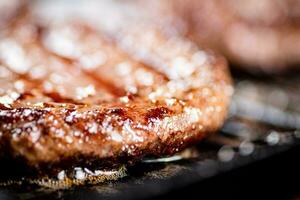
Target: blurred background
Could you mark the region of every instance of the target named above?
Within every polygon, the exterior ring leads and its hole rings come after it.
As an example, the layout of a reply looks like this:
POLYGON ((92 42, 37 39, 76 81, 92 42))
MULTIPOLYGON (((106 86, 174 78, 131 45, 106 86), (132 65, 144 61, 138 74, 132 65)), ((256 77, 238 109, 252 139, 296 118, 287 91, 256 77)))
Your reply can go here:
POLYGON ((235 89, 228 118, 222 130, 202 143, 188 149, 174 157, 158 159, 147 158, 137 165, 128 169, 128 176, 117 181, 109 181, 102 184, 62 190, 24 186, 20 187, 0 187, 0 199, 125 199, 167 199, 176 197, 196 199, 203 198, 268 198, 293 199, 300 195, 300 189, 297 183, 300 177, 298 159, 299 155, 300 127, 300 0, 135 0, 73 0, 36 0, 30 1, 20 0, 0 1, 0 30, 4 31, 12 19, 24 12, 30 11, 38 23, 45 24, 58 23, 65 20, 70 21, 80 20, 108 34, 113 34, 125 29, 136 29, 147 32, 147 27, 158 26, 168 33, 180 35, 205 50, 216 52, 226 58, 234 81, 235 89))

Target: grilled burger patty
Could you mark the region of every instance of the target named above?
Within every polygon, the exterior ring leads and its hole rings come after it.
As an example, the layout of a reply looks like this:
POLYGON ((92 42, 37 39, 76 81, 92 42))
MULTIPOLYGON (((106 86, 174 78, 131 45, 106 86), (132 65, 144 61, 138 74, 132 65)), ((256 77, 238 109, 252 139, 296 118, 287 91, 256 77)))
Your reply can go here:
POLYGON ((201 0, 177 0, 173 1, 176 13, 182 16, 187 23, 188 30, 188 34, 192 39, 200 44, 216 50, 223 54, 233 63, 250 71, 256 71, 272 73, 281 71, 298 66, 300 62, 300 55, 299 51, 300 41, 300 0, 280 0, 276 1, 270 0, 245 0, 247 1, 231 0, 226 1, 218 0, 209 1, 201 0))
POLYGON ((0 47, 0 148, 3 156, 24 161, 29 166, 36 168, 59 166, 74 166, 78 164, 86 165, 94 163, 112 166, 135 161, 147 155, 156 156, 171 155, 215 132, 223 124, 232 91, 231 82, 226 63, 222 57, 200 49, 190 41, 177 34, 163 30, 161 26, 146 23, 117 31, 102 31, 83 22, 76 21, 68 22, 44 23, 28 14, 14 20, 9 27, 1 32, 0 47), (141 27, 148 28, 143 31, 141 27))

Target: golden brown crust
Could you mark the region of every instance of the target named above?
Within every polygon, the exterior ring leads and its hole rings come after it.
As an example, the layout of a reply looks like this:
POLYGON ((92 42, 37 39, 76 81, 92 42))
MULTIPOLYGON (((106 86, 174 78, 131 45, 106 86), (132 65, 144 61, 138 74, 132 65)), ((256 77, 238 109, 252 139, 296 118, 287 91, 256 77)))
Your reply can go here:
POLYGON ((1 149, 6 151, 12 157, 22 158, 31 166, 41 166, 45 164, 58 164, 68 159, 71 165, 79 162, 76 158, 85 158, 86 163, 96 160, 101 163, 120 163, 138 159, 146 155, 153 155, 157 156, 173 154, 193 143, 200 141, 208 134, 216 131, 223 124, 232 91, 230 76, 224 59, 214 54, 200 50, 190 42, 177 35, 167 35, 157 26, 148 26, 147 33, 141 31, 141 27, 124 30, 115 35, 111 32, 108 37, 104 34, 80 23, 68 23, 35 25, 32 20, 23 19, 5 33, 0 40, 0 69, 8 75, 0 79, 5 85, 1 86, 0 95, 0 132, 1 149), (123 43, 130 39, 132 43, 123 43), (13 54, 14 60, 10 60, 13 54))

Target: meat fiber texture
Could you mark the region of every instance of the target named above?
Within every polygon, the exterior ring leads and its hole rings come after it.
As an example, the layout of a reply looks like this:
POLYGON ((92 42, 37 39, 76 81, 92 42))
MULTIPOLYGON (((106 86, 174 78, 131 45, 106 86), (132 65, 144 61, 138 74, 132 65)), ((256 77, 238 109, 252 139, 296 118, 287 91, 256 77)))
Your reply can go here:
MULTIPOLYGON (((172 22, 157 22, 149 17, 128 16, 128 9, 114 5, 103 6, 107 1, 96 1, 104 4, 97 8, 104 11, 111 16, 106 16, 94 23, 77 13, 74 17, 50 17, 38 6, 12 21, 10 26, 1 32, 0 50, 0 147, 2 154, 9 158, 21 160, 27 165, 34 168, 47 168, 94 164, 108 166, 133 163, 145 156, 156 156, 171 155, 190 145, 200 141, 221 127, 225 119, 229 103, 233 90, 226 62, 223 57, 202 49, 172 29, 172 22), (108 9, 120 9, 119 13, 108 9), (35 11, 38 7, 42 15, 35 11), (117 20, 113 21, 111 17, 115 16, 117 20), (115 26, 107 26, 111 22, 115 26)), ((48 5, 49 12, 54 13, 48 5)), ((63 8, 59 4, 57 9, 63 8)), ((80 11, 85 10, 83 6, 80 11)))

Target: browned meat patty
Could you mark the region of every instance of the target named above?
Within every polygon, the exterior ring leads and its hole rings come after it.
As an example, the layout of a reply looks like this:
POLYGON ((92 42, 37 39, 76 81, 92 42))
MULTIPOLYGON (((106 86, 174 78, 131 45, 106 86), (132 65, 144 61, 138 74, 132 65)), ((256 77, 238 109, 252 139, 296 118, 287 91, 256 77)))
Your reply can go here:
POLYGON ((96 163, 105 165, 128 163, 149 155, 158 156, 174 154, 189 145, 197 142, 219 129, 224 120, 232 91, 230 76, 223 58, 200 49, 192 43, 176 34, 168 35, 157 26, 145 26, 144 30, 132 27, 114 36, 94 29, 84 23, 76 22, 42 23, 26 16, 14 22, 10 27, 1 33, 0 46, 0 147, 2 154, 13 159, 21 159, 30 166, 39 167, 46 167, 96 163))
POLYGON ((286 69, 296 67, 300 64, 300 0, 247 0, 243 1, 235 0, 214 0, 210 1, 202 0, 179 0, 173 1, 176 12, 183 17, 188 24, 188 35, 200 44, 216 50, 223 54, 233 63, 250 71, 276 72, 280 72, 286 69))

